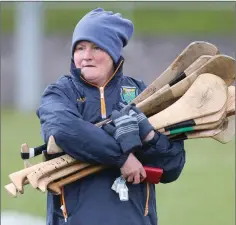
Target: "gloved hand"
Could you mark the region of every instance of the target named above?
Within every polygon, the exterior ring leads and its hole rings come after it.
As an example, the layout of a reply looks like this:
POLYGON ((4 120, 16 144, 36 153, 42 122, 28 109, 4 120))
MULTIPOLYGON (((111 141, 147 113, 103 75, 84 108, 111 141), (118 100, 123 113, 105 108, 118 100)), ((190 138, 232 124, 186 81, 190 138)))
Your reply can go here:
POLYGON ((125 153, 132 152, 132 150, 138 147, 141 147, 142 145, 139 134, 139 128, 137 118, 130 115, 130 110, 131 106, 127 106, 119 112, 120 111, 114 110, 111 115, 112 123, 104 125, 103 128, 106 132, 115 138, 120 145, 123 152, 125 153))
POLYGON ((150 123, 147 118, 144 114, 144 113, 139 110, 135 105, 136 104, 131 104, 130 114, 136 118, 137 118, 139 128, 140 136, 142 141, 146 138, 149 133, 154 130, 154 128, 150 123))

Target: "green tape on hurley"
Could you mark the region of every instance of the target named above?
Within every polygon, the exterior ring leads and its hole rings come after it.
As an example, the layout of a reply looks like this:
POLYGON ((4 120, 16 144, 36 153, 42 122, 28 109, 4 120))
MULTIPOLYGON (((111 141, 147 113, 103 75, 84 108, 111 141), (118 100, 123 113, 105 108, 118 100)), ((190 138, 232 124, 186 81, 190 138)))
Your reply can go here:
POLYGON ((191 131, 195 131, 194 130, 192 126, 190 127, 185 127, 171 130, 170 133, 171 134, 175 134, 187 132, 191 131))

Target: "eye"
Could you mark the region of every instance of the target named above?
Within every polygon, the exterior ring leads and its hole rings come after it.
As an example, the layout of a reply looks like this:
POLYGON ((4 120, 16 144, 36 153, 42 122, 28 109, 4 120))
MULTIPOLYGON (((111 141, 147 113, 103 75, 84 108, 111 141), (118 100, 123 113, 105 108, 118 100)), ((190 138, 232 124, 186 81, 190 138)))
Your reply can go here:
POLYGON ((76 49, 74 50, 79 51, 81 51, 85 48, 82 46, 76 46, 76 49))
POLYGON ((93 49, 98 50, 103 50, 101 48, 97 46, 93 46, 93 49))

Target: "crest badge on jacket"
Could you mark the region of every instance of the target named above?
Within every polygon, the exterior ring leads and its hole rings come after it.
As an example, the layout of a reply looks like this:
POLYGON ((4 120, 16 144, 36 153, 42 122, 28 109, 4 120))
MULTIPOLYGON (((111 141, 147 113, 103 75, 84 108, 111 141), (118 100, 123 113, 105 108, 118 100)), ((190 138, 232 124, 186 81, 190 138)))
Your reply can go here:
POLYGON ((138 95, 138 91, 136 87, 122 86, 121 87, 121 91, 120 93, 122 101, 127 103, 128 104, 138 95))

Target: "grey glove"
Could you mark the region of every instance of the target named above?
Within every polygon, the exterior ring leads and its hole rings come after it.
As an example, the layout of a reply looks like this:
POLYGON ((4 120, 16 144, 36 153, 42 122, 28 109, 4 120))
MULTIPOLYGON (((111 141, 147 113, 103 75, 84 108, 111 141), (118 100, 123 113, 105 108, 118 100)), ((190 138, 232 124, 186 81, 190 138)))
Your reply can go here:
POLYGON ((115 138, 120 145, 123 152, 125 153, 130 152, 134 149, 142 146, 142 143, 140 139, 139 132, 139 128, 137 118, 130 115, 131 112, 130 109, 131 106, 127 106, 119 112, 120 111, 114 110, 111 115, 112 123, 104 125, 103 128, 106 132, 115 138))
POLYGON ((130 111, 131 115, 137 118, 139 129, 140 137, 142 141, 144 140, 149 133, 153 130, 154 130, 154 128, 150 123, 147 118, 144 114, 144 113, 139 110, 135 105, 136 104, 132 104, 131 107, 130 111))

